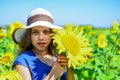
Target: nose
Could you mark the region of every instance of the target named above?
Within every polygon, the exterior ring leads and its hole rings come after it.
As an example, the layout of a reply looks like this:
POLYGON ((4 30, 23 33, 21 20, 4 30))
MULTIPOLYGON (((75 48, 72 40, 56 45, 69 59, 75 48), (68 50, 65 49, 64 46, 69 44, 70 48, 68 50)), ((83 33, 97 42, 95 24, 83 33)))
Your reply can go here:
POLYGON ((39 41, 40 40, 43 40, 44 39, 44 35, 41 31, 38 36, 39 41))

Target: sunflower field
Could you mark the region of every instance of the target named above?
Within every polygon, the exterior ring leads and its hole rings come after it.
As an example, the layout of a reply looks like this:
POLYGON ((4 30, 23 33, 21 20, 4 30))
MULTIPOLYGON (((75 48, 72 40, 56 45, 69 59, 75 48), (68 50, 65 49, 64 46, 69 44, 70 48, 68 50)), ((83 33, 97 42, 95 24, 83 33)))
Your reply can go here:
MULTIPOLYGON (((80 26, 67 24, 66 26, 76 27, 76 26, 78 27, 74 29, 76 30, 73 30, 74 34, 71 32, 70 34, 73 36, 78 36, 76 37, 75 38, 77 39, 76 42, 74 38, 74 37, 68 36, 64 36, 60 35, 60 37, 63 39, 71 38, 69 40, 69 42, 72 42, 69 44, 67 41, 63 40, 62 42, 67 44, 61 46, 66 46, 66 48, 67 49, 71 52, 76 52, 72 54, 67 53, 69 54, 66 55, 70 58, 71 61, 69 65, 69 67, 72 66, 74 67, 70 69, 74 72, 74 73, 76 77, 76 80, 120 80, 120 39, 120 25, 118 21, 114 21, 110 28, 95 28, 94 26, 90 25, 82 25, 80 26), (79 52, 75 50, 78 49, 81 48, 82 56, 76 53, 80 53, 79 52), (67 47, 67 46, 71 46, 69 45, 71 44, 74 48, 73 50, 71 47, 67 47), (78 67, 77 64, 78 64, 76 61, 80 61, 80 63, 78 67), (82 37, 80 38, 81 34, 82 35, 86 38, 85 39, 82 37), (82 47, 86 47, 89 45, 89 48, 85 48, 85 49, 82 47), (77 42, 79 39, 79 45, 78 42, 77 42), (86 55, 83 54, 86 53, 86 55), (75 60, 76 59, 78 60, 75 61, 75 60), (83 33, 80 33, 81 32, 83 33), (89 44, 88 43, 89 41, 89 44), (92 52, 89 52, 90 51, 92 52)), ((8 29, 0 28, 0 80, 22 80, 22 79, 18 72, 16 71, 12 68, 12 64, 14 60, 18 55, 17 52, 19 48, 13 41, 12 38, 12 34, 15 29, 19 28, 24 26, 24 24, 20 22, 15 22, 8 26, 5 27, 8 29)), ((61 45, 61 43, 57 42, 60 40, 58 40, 53 41, 61 45)), ((58 49, 65 50, 60 46, 58 46, 58 49)), ((72 29, 67 29, 68 32, 67 33, 72 29)), ((56 35, 57 38, 59 35, 56 35)))

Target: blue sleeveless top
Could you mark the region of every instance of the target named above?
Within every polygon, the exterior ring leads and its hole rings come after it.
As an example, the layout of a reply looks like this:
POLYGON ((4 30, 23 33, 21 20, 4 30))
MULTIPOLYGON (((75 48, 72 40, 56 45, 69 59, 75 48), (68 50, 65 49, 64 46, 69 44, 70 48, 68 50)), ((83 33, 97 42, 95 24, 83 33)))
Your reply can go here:
MULTIPOLYGON (((42 62, 35 54, 32 50, 28 50, 24 52, 18 56, 15 60, 13 64, 13 67, 18 64, 22 65, 28 68, 29 68, 30 71, 32 75, 32 80, 44 80, 44 79, 48 74, 50 71, 52 67, 53 66, 50 66, 42 62)), ((66 71, 61 77, 61 79, 59 80, 66 80, 66 71)))

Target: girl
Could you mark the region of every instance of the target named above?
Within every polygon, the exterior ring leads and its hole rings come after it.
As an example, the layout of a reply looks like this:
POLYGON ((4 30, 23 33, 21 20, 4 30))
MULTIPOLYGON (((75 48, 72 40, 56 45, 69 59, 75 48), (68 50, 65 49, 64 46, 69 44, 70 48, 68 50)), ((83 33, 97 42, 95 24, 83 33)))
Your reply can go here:
POLYGON ((46 10, 41 8, 38 8, 34 10, 29 14, 27 21, 27 26, 18 29, 14 31, 13 35, 13 39, 19 46, 21 50, 20 54, 16 59, 13 64, 13 67, 20 73, 24 80, 56 80, 59 76, 61 79, 62 80, 74 80, 74 76, 72 72, 72 71, 66 69, 66 67, 68 64, 68 60, 65 55, 62 54, 57 57, 55 54, 55 47, 52 42, 52 40, 50 34, 52 33, 52 29, 62 29, 62 27, 57 26, 53 25, 54 23, 52 15, 46 10))

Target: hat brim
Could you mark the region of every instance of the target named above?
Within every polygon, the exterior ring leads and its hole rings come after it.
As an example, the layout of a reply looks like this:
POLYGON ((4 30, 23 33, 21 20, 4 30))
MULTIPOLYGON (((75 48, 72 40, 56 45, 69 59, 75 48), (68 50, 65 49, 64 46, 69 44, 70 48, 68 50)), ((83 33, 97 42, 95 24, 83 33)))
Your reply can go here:
POLYGON ((37 21, 31 24, 31 25, 20 28, 16 29, 13 33, 13 38, 16 43, 18 43, 22 40, 21 39, 25 33, 27 29, 37 26, 43 26, 47 27, 51 29, 65 29, 63 27, 57 26, 45 21, 37 21))

